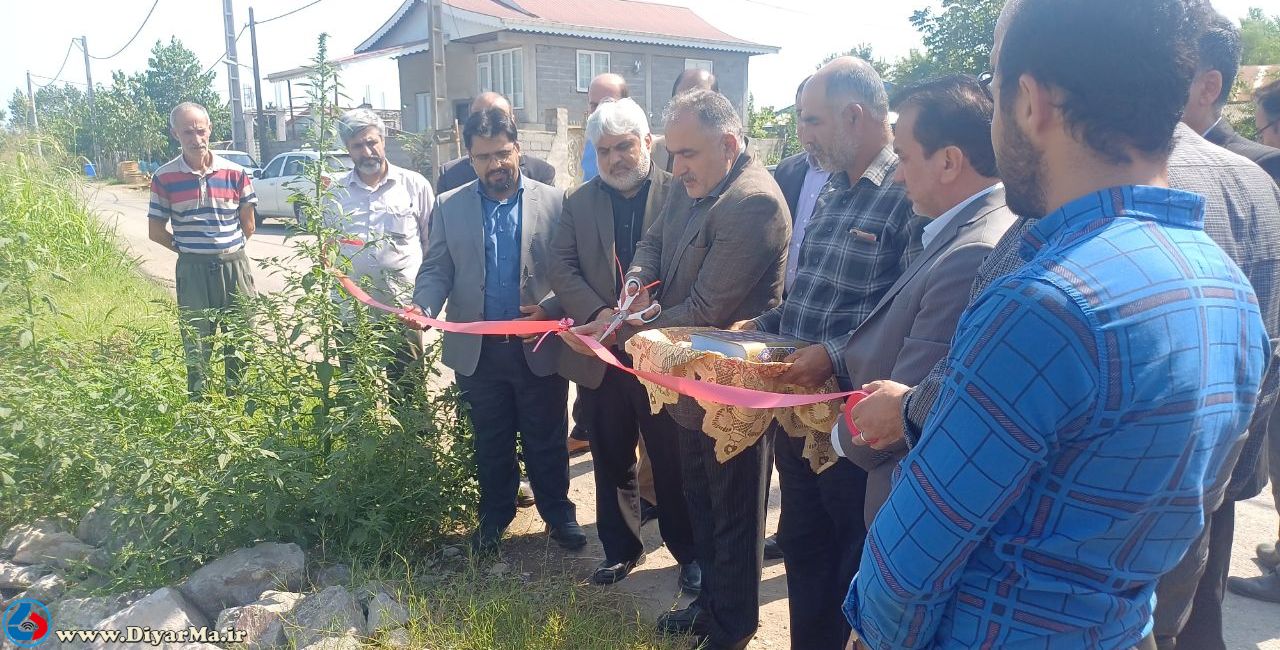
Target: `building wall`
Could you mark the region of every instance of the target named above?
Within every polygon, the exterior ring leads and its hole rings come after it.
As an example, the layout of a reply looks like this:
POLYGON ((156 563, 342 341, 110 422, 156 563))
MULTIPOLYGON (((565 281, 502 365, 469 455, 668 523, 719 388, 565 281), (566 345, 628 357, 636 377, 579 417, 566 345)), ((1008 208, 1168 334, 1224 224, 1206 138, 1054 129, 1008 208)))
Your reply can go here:
MULTIPOLYGON (((584 121, 587 108, 587 93, 576 88, 578 50, 610 52, 610 71, 627 79, 630 95, 648 112, 653 129, 661 131, 661 114, 669 99, 671 86, 684 68, 686 58, 710 60, 722 91, 745 118, 748 55, 690 48, 640 45, 581 38, 504 32, 491 39, 477 42, 452 42, 446 45, 446 84, 451 103, 468 102, 479 93, 475 57, 483 53, 522 47, 525 101, 515 112, 521 124, 540 124, 545 122, 545 110, 566 107, 571 125, 584 121)), ((426 52, 400 57, 400 93, 405 125, 408 131, 417 127, 416 93, 430 90, 430 65, 426 52)))
POLYGON ((432 85, 432 70, 428 53, 422 52, 399 57, 397 61, 399 72, 399 82, 402 116, 402 129, 416 133, 418 122, 417 93, 431 93, 432 85))

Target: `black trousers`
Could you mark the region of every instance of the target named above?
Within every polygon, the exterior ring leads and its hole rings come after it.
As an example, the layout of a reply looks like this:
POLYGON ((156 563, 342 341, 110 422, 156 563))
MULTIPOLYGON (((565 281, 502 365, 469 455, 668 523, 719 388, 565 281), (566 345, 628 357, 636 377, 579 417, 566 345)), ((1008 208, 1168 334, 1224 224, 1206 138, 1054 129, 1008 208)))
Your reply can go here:
MULTIPOLYGON (((1157 593, 1157 608, 1155 616, 1157 646, 1161 650, 1226 650, 1223 630, 1222 609, 1226 583, 1230 570, 1231 552, 1235 523, 1235 502, 1228 499, 1209 518, 1199 543, 1207 542, 1207 554, 1201 553, 1203 570, 1189 570, 1181 565, 1162 578, 1157 593)), ((1184 563, 1196 555, 1197 545, 1193 545, 1184 558, 1184 563)))
POLYGON ((791 641, 791 647, 818 650, 842 650, 852 630, 841 609, 851 582, 859 567, 866 530, 863 518, 867 474, 851 462, 842 459, 819 475, 814 473, 808 460, 802 457, 805 439, 792 437, 775 425, 775 460, 779 474, 782 507, 777 541, 783 553, 788 587, 791 641))
POLYGON ((614 367, 607 367, 602 383, 595 390, 579 386, 579 396, 588 417, 596 492, 598 534, 604 547, 606 560, 610 564, 633 560, 645 554, 640 531, 640 498, 636 481, 636 449, 638 436, 643 436, 652 466, 657 499, 665 506, 659 510, 658 522, 663 540, 678 563, 685 564, 695 559, 693 530, 683 496, 683 484, 680 467, 679 428, 666 412, 651 413, 646 390, 636 377, 614 367))
POLYGON ((575 505, 568 499, 568 453, 564 442, 567 434, 567 381, 558 376, 538 377, 528 369, 521 341, 485 337, 476 371, 470 376, 457 375, 456 381, 470 410, 480 491, 480 533, 490 537, 498 537, 514 519, 519 476, 517 465, 516 442, 519 436, 527 473, 537 501, 536 507, 544 520, 554 527, 576 519, 575 505))
POLYGON ((764 434, 757 443, 743 450, 723 464, 716 460, 714 441, 703 432, 681 429, 679 435, 682 473, 686 503, 692 520, 696 553, 702 573, 702 590, 694 602, 709 615, 709 641, 713 647, 744 648, 757 630, 759 622, 759 587, 763 564, 763 543, 767 498, 767 484, 774 437, 764 434))

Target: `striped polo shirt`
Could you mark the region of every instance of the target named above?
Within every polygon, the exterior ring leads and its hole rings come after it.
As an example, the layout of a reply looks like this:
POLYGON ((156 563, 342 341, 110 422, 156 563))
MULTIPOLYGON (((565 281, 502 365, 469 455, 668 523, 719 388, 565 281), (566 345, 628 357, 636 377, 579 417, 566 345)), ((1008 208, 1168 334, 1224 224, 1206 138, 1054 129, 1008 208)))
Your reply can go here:
POLYGON ((160 167, 153 176, 150 198, 149 217, 171 223, 175 245, 181 253, 217 254, 234 252, 242 249, 246 241, 238 218, 241 204, 257 202, 250 178, 243 168, 212 153, 212 164, 203 174, 193 171, 181 155, 160 167))

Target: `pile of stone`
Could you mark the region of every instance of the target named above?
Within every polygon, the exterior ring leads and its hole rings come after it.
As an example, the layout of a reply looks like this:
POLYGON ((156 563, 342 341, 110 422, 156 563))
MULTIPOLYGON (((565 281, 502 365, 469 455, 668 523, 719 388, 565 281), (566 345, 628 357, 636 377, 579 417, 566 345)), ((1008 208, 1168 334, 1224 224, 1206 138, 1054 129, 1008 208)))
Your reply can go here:
MULTIPOLYGON (((160 647, 188 650, 211 650, 232 645, 253 650, 290 647, 308 650, 345 650, 373 640, 397 649, 410 646, 408 609, 394 585, 372 582, 352 590, 350 569, 342 565, 314 568, 308 576, 306 556, 297 544, 265 543, 235 551, 200 568, 181 583, 151 591, 133 591, 106 596, 68 598, 67 570, 86 565, 102 565, 106 553, 102 530, 88 516, 74 535, 68 522, 48 519, 10 529, 0 540, 0 611, 19 598, 34 598, 49 607, 52 630, 122 630, 145 627, 154 630, 184 630, 203 627, 224 634, 230 630, 239 633, 240 643, 169 643, 160 647)), ((137 644, 62 643, 52 634, 40 648, 69 650, 142 647, 137 644)), ((0 642, 0 650, 14 646, 0 642)))

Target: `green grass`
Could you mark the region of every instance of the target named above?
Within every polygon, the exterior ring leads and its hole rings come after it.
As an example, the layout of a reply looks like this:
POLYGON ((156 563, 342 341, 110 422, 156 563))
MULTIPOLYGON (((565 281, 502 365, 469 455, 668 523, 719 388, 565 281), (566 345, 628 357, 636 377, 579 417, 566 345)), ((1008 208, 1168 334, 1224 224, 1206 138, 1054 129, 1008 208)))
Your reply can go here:
POLYGON ((391 593, 405 603, 410 615, 409 634, 412 647, 439 650, 664 650, 687 646, 687 639, 665 639, 655 636, 653 621, 638 616, 635 599, 576 582, 571 576, 551 573, 538 577, 526 577, 512 572, 497 576, 473 565, 450 565, 445 561, 416 572, 402 571, 396 577, 385 563, 370 571, 359 571, 363 576, 356 584, 375 579, 391 587, 391 593))
MULTIPOLYGON (((318 454, 314 375, 284 347, 261 341, 249 375, 259 380, 253 396, 191 404, 186 400, 174 305, 166 290, 143 277, 86 207, 74 169, 53 167, 14 151, 22 147, 0 138, 0 336, 0 529, 45 515, 78 519, 94 504, 117 502, 123 530, 140 534, 94 581, 98 592, 172 584, 201 563, 258 540, 297 541, 313 559, 369 566, 364 577, 396 581, 409 608, 412 647, 439 650, 543 649, 664 650, 674 646, 653 636, 653 622, 638 616, 636 602, 557 573, 495 576, 471 566, 435 561, 411 572, 403 560, 386 561, 388 548, 394 556, 431 557, 442 542, 464 532, 474 506, 468 432, 458 424, 454 401, 431 397, 409 406, 430 417, 431 434, 423 439, 386 423, 385 407, 370 408, 366 393, 347 398, 332 454, 318 454), (263 379, 288 369, 291 380, 277 386, 263 379)), ((93 571, 72 571, 73 594, 89 590, 73 583, 93 571)))

